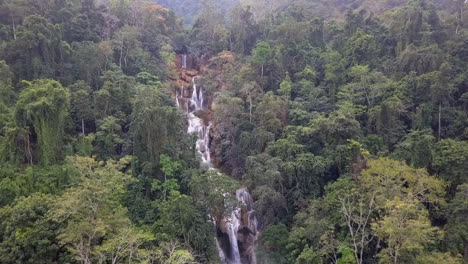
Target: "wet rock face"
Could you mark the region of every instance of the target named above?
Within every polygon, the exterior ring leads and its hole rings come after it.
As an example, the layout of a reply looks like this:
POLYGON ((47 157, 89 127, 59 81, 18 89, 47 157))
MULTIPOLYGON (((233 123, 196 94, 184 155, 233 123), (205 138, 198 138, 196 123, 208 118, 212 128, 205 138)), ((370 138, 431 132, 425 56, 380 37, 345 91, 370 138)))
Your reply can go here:
POLYGON ((222 252, 224 256, 224 259, 222 256, 222 261, 223 263, 227 263, 227 261, 234 258, 230 241, 227 224, 225 220, 224 219, 218 223, 216 227, 216 238, 218 245, 218 251, 222 252))
POLYGON ((198 60, 192 56, 182 54, 178 54, 177 56, 176 54, 175 61, 176 67, 182 69, 197 69, 197 65, 200 64, 196 61, 198 60))
POLYGON ((258 233, 257 230, 257 222, 252 200, 246 188, 243 188, 236 191, 236 196, 241 204, 241 206, 231 213, 230 217, 226 219, 223 219, 217 223, 217 239, 220 252, 220 256, 224 257, 223 263, 230 264, 256 264, 255 249, 255 245, 258 233))
POLYGON ((256 220, 252 214, 246 211, 242 213, 242 218, 243 220, 238 232, 238 245, 241 259, 241 263, 247 263, 254 264, 256 263, 255 252, 255 244, 257 237, 256 220))

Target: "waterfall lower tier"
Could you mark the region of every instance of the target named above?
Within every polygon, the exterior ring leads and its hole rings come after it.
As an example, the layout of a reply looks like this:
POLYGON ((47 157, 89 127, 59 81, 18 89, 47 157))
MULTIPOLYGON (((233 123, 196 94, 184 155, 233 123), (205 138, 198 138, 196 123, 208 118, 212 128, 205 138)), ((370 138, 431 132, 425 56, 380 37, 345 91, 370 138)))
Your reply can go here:
POLYGON ((220 251, 220 256, 225 264, 256 264, 255 248, 255 244, 257 236, 257 221, 255 213, 253 209, 253 201, 247 189, 242 188, 236 191, 236 197, 241 205, 233 211, 229 217, 221 221, 217 227, 217 241, 218 251, 220 251))
MULTIPOLYGON (((236 198, 240 202, 241 206, 235 209, 230 216, 223 219, 216 224, 216 243, 220 258, 223 264, 256 264, 255 251, 255 243, 257 236, 257 222, 252 199, 247 189, 243 188, 236 191, 236 198)), ((188 133, 197 134, 196 148, 201 157, 202 163, 209 170, 215 169, 211 161, 210 148, 210 136, 211 122, 206 122, 196 114, 202 111, 207 111, 204 101, 204 96, 202 88, 197 88, 195 75, 192 79, 192 89, 191 93, 185 93, 185 87, 181 87, 180 91, 176 90, 176 105, 185 112, 188 120, 188 133), (192 94, 186 98, 185 94, 192 94)), ((187 60, 185 55, 182 62, 187 60)), ((184 62, 182 66, 187 65, 184 62)))

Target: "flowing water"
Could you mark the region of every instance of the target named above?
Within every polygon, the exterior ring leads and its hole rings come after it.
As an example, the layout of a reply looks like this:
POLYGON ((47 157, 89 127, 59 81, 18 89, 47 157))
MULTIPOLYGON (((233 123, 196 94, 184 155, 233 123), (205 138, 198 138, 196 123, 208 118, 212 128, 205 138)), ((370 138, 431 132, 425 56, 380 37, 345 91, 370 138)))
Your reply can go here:
MULTIPOLYGON (((220 243, 218 236, 216 242, 220 258, 224 264, 256 264, 254 247, 257 233, 257 222, 253 208, 253 204, 252 199, 247 189, 243 188, 236 191, 236 199, 241 202, 243 208, 237 207, 225 220, 228 242, 220 243), (250 234, 245 237, 245 233, 250 234)), ((196 112, 206 110, 204 103, 205 100, 202 88, 198 88, 196 84, 196 78, 192 77, 192 92, 190 97, 185 97, 184 87, 181 87, 180 91, 176 91, 176 105, 185 112, 188 120, 188 133, 194 133, 197 135, 196 148, 200 155, 204 166, 209 170, 215 169, 211 161, 210 148, 210 136, 211 122, 206 123, 201 118, 196 115, 196 112)), ((182 55, 182 69, 187 67, 186 63, 187 59, 186 55, 182 55)))
POLYGON ((182 68, 182 69, 186 69, 187 67, 187 55, 183 54, 185 55, 182 55, 182 66, 181 64, 182 68))

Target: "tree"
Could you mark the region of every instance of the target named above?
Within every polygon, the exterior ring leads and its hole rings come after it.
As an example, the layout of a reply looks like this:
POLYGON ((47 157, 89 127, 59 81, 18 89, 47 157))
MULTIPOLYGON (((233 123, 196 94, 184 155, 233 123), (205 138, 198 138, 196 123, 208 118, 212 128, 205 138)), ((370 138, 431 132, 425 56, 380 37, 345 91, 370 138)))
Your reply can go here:
POLYGON ((140 260, 145 258, 141 256, 142 246, 150 241, 154 240, 154 237, 150 234, 142 230, 139 230, 132 226, 128 227, 124 227, 115 235, 105 240, 101 245, 96 247, 96 253, 99 257, 98 256, 99 261, 106 261, 113 264, 122 263, 128 259, 128 262, 131 263, 133 259, 140 260))
POLYGON ((369 169, 363 171, 360 178, 361 185, 364 191, 375 195, 375 206, 382 211, 379 216, 372 224, 372 228, 378 238, 386 243, 387 247, 383 249, 379 254, 383 261, 394 263, 401 263, 413 262, 415 257, 425 250, 432 244, 440 240, 442 232, 439 228, 431 225, 428 211, 424 205, 429 204, 434 207, 444 206, 445 202, 444 198, 446 185, 443 181, 431 176, 423 169, 414 169, 400 162, 385 158, 368 161, 369 169))
POLYGON ((46 18, 39 15, 33 15, 25 18, 21 27, 18 28, 16 41, 8 43, 6 56, 5 60, 10 64, 17 77, 22 80, 31 80, 41 78, 46 78, 63 77, 64 69, 63 65, 68 59, 71 52, 70 46, 62 40, 58 28, 54 25, 46 18))
POLYGON ((72 56, 73 69, 77 72, 73 75, 76 79, 86 82, 86 84, 93 87, 97 87, 99 83, 98 77, 100 76, 106 62, 105 54, 103 49, 97 44, 90 41, 85 41, 81 42, 73 42, 72 47, 73 51, 72 56))
POLYGON ((224 25, 224 16, 216 10, 207 1, 203 6, 202 11, 192 27, 192 29, 189 34, 190 43, 189 50, 190 54, 197 56, 210 53, 211 52, 217 53, 227 49, 228 45, 229 33, 224 25))
POLYGON ((289 233, 287 227, 283 224, 274 225, 266 226, 262 232, 259 239, 260 245, 258 249, 260 252, 264 251, 266 256, 262 256, 259 252, 259 260, 268 259, 265 261, 268 261, 280 264, 287 263, 286 257, 288 253, 287 246, 288 241, 287 241, 289 233))
POLYGON ((136 28, 129 26, 125 26, 119 30, 114 38, 113 43, 113 47, 115 51, 115 56, 116 56, 119 68, 123 70, 123 67, 128 67, 129 63, 129 59, 135 59, 131 57, 135 53, 135 49, 140 48, 141 43, 138 41, 140 34, 136 28))
POLYGON ((454 90, 453 85, 449 82, 450 78, 451 66, 447 63, 443 63, 440 67, 439 71, 435 72, 434 75, 435 79, 433 81, 430 89, 431 89, 432 100, 434 104, 438 106, 437 128, 438 134, 437 132, 438 137, 437 138, 439 142, 441 140, 442 130, 442 125, 441 121, 442 117, 442 106, 447 104, 450 99, 451 94, 454 90))
POLYGON ((322 198, 318 198, 316 199, 312 199, 307 207, 297 213, 294 217, 294 224, 289 234, 288 243, 287 247, 290 251, 290 255, 293 259, 297 259, 302 252, 311 248, 323 248, 323 255, 328 255, 331 251, 331 262, 336 264, 336 248, 337 246, 334 240, 335 235, 330 226, 336 222, 330 222, 329 219, 335 217, 339 217, 338 210, 329 210, 324 206, 324 202, 322 198))
POLYGON ((91 88, 83 81, 78 81, 73 85, 69 87, 71 92, 70 113, 72 117, 77 128, 81 128, 81 134, 85 135, 87 131, 89 133, 94 124, 95 117, 92 94, 91 88))
POLYGON ((248 82, 250 83, 246 83, 242 86, 241 91, 242 95, 247 98, 249 105, 249 121, 252 122, 252 113, 254 105, 253 104, 253 100, 258 101, 258 98, 262 95, 263 91, 256 82, 248 82))
POLYGON ((7 106, 12 104, 15 94, 12 87, 13 83, 13 75, 10 70, 10 67, 5 62, 0 60, 0 104, 3 104, 7 106))
POLYGON ((350 65, 373 63, 377 49, 374 36, 365 32, 361 29, 358 29, 348 41, 345 48, 348 60, 350 65))
POLYGON ((380 72, 371 71, 368 65, 355 65, 349 69, 348 74, 352 81, 340 88, 338 95, 339 99, 344 101, 348 100, 358 105, 366 106, 370 108, 377 104, 382 98, 384 94, 389 93, 392 87, 392 83, 380 72))
POLYGON ((185 248, 193 248, 198 254, 202 254, 206 258, 212 245, 214 236, 212 224, 209 221, 208 217, 200 206, 199 207, 191 196, 185 195, 176 190, 171 190, 167 200, 159 202, 158 209, 160 216, 158 220, 153 224, 153 229, 158 241, 166 242, 175 241, 180 241, 185 248))
POLYGON ((442 178, 450 183, 450 192, 453 193, 456 189, 456 187, 460 184, 466 183, 466 172, 468 169, 466 161, 468 157, 468 143, 465 141, 459 141, 451 139, 444 139, 437 143, 435 146, 432 165, 435 172, 442 178))
POLYGON ((395 151, 393 155, 398 158, 406 161, 410 165, 417 168, 427 168, 431 163, 433 155, 433 147, 435 140, 431 130, 427 129, 428 130, 420 130, 412 131, 405 136, 401 142, 397 144, 395 151))
POLYGON ((429 175, 425 169, 415 169, 408 166, 402 162, 393 160, 388 158, 381 158, 368 161, 368 169, 362 171, 360 178, 361 184, 365 190, 375 191, 376 195, 375 198, 378 206, 384 206, 386 201, 392 200, 393 198, 398 197, 403 201, 415 199, 423 203, 429 203, 442 205, 445 203, 444 199, 446 183, 441 180, 429 175))
POLYGON ((266 185, 262 185, 254 189, 252 193, 255 201, 253 206, 258 214, 258 218, 261 224, 266 226, 272 224, 278 223, 283 215, 287 212, 287 207, 286 200, 282 193, 266 185))
POLYGON ((466 1, 462 0, 453 0, 456 2, 457 12, 457 25, 455 31, 456 34, 459 34, 459 31, 462 26, 463 26, 464 14, 465 7, 466 3, 466 1))
POLYGON ((332 203, 338 201, 340 212, 348 230, 348 235, 350 236, 352 248, 356 263, 363 264, 365 250, 368 248, 368 244, 373 240, 373 235, 370 229, 370 223, 377 209, 375 202, 375 193, 363 193, 350 179, 339 179, 332 184, 327 186, 327 195, 324 202, 332 203))
POLYGON ((313 248, 307 248, 303 250, 296 260, 296 263, 301 264, 321 264, 323 263, 321 257, 320 252, 315 251, 313 248))
MULTIPOLYGON (((70 98, 69 91, 61 86, 57 81, 42 79, 27 84, 25 89, 20 93, 19 98, 16 104, 15 117, 16 125, 22 128, 30 126, 33 130, 29 132, 37 135, 38 159, 42 165, 46 165, 57 162, 60 159, 63 145, 65 121, 65 119, 68 114, 69 102, 70 98)), ((32 139, 28 137, 28 142, 32 143, 32 139)))
MULTIPOLYGON (((0 152, 8 152, 1 148, 5 148, 7 144, 5 137, 8 133, 8 127, 12 125, 12 109, 11 105, 15 103, 14 102, 15 94, 13 88, 13 75, 10 70, 9 66, 3 61, 0 60, 0 152)), ((7 155, 7 153, 1 153, 0 157, 7 155)), ((5 158, 0 158, 1 160, 5 158)))
POLYGON ((28 8, 28 1, 17 1, 13 0, 11 1, 6 1, 2 3, 2 16, 7 20, 1 21, 11 25, 11 28, 13 40, 17 40, 17 27, 21 24, 23 20, 27 15, 31 13, 31 8, 28 8))
POLYGON ((23 197, 18 199, 10 205, 0 208, 0 220, 2 224, 0 228, 0 234, 3 238, 0 244, 0 262, 7 264, 20 263, 31 264, 36 263, 40 264, 53 263, 59 258, 65 258, 68 254, 61 246, 57 237, 60 225, 50 220, 47 216, 55 198, 51 195, 37 193, 27 197, 23 197))
POLYGON ((422 254, 417 257, 415 263, 420 264, 435 264, 443 262, 448 263, 459 264, 463 263, 463 260, 457 256, 454 256, 447 252, 443 253, 444 252, 433 252, 426 254, 422 254))
POLYGON ((133 138, 133 149, 134 155, 138 158, 142 168, 145 173, 152 173, 160 164, 160 156, 166 152, 174 151, 183 146, 183 130, 182 115, 173 105, 163 93, 161 84, 158 82, 152 85, 143 85, 139 84, 136 88, 136 96, 133 102, 133 107, 132 118, 130 126, 131 134, 133 138))
POLYGON ((359 140, 361 131, 360 124, 357 120, 340 111, 336 111, 329 114, 328 116, 324 115, 318 115, 307 126, 303 128, 303 134, 309 145, 308 148, 312 150, 321 152, 325 146, 329 146, 330 148, 334 148, 339 145, 347 145, 349 139, 359 140))
POLYGON ((400 72, 410 72, 414 71, 418 74, 423 74, 437 71, 441 65, 443 61, 443 53, 441 49, 437 45, 425 46, 419 48, 411 44, 404 49, 401 53, 397 62, 398 68, 396 69, 400 72))
POLYGON ((337 99, 336 96, 338 91, 338 87, 344 82, 345 64, 345 60, 340 53, 336 51, 331 49, 327 49, 323 55, 323 58, 325 62, 324 68, 324 81, 328 89, 327 92, 331 102, 335 103, 337 99))
MULTIPOLYGON (((234 51, 238 53, 246 55, 250 54, 256 42, 258 34, 258 26, 255 21, 254 16, 249 7, 251 6, 243 7, 239 5, 232 10, 230 17, 229 38, 230 50, 234 51)), ((265 45, 261 44, 263 46, 265 45)))
POLYGON ((401 117, 405 112, 404 106, 402 100, 395 96, 386 99, 380 104, 372 108, 368 111, 370 129, 380 136, 382 136, 389 149, 393 149, 394 146, 398 141, 404 134, 405 127, 403 121, 402 123, 401 117))
POLYGON ((182 163, 179 161, 175 161, 165 154, 161 154, 160 158, 160 162, 161 170, 164 175, 164 180, 160 187, 159 185, 160 181, 156 180, 153 184, 153 190, 155 186, 159 189, 162 188, 163 194, 163 200, 167 200, 167 194, 173 191, 178 191, 179 187, 177 183, 176 177, 179 172, 182 168, 182 163))
POLYGON ((99 158, 104 160, 110 158, 114 158, 118 156, 121 152, 122 146, 124 142, 123 136, 122 125, 121 126, 122 121, 117 118, 113 116, 109 116, 104 119, 97 122, 98 127, 97 131, 95 135, 96 151, 99 155, 99 158))
MULTIPOLYGON (((437 13, 435 11, 435 5, 427 1, 413 0, 415 1, 411 1, 397 9, 395 13, 393 14, 395 22, 392 24, 391 29, 398 42, 397 50, 400 52, 410 45, 415 45, 419 46, 427 42, 427 36, 434 37, 435 33, 437 33, 432 31, 440 30, 440 20, 437 13)), ((428 39, 434 41, 431 37, 428 39)))
POLYGON ((239 155, 240 149, 237 145, 237 138, 241 131, 241 126, 246 119, 243 109, 243 100, 238 97, 231 97, 226 94, 221 94, 216 97, 213 106, 214 115, 213 117, 213 121, 216 125, 213 130, 212 134, 213 138, 212 143, 214 156, 219 157, 219 165, 231 171, 237 168, 241 168, 244 162, 243 159, 246 156, 239 155))
POLYGON ((111 64, 111 69, 106 72, 103 77, 103 85, 100 90, 95 91, 93 95, 95 112, 96 119, 103 119, 110 115, 120 116, 121 114, 130 115, 132 111, 132 106, 130 98, 134 97, 136 92, 136 82, 134 77, 125 75, 120 68, 118 68, 115 64, 111 64))
POLYGON ((449 206, 447 230, 445 239, 450 250, 450 251, 463 254, 465 262, 468 258, 468 232, 465 227, 467 226, 468 222, 468 184, 465 183, 458 186, 454 199, 450 202, 449 206))
POLYGON ((285 125, 287 121, 287 105, 285 101, 282 97, 275 95, 270 91, 265 94, 262 99, 257 106, 255 113, 255 120, 258 125, 268 131, 278 136, 281 130, 285 125))
POLYGON ((208 209, 210 215, 214 218, 217 223, 227 216, 236 208, 238 204, 235 196, 235 192, 239 187, 238 183, 230 177, 215 171, 207 171, 207 172, 194 176, 191 183, 192 195, 201 205, 208 209))
POLYGON ((272 51, 270 45, 266 42, 263 41, 258 43, 257 44, 253 52, 252 63, 256 65, 261 65, 261 76, 263 79, 264 71, 264 65, 269 57, 272 51))
POLYGON ((385 201, 385 216, 372 225, 375 234, 387 244, 387 248, 383 249, 379 255, 383 261, 393 263, 405 263, 413 261, 411 254, 417 254, 422 251, 428 246, 441 238, 442 232, 439 228, 431 225, 428 213, 426 209, 421 207, 418 201, 414 199, 404 200, 396 197, 392 200, 385 201))
POLYGON ((111 252, 112 259, 119 260, 124 252, 127 258, 131 258, 133 251, 120 251, 124 249, 139 245, 142 239, 148 239, 148 236, 141 236, 128 229, 132 225, 127 217, 125 209, 120 202, 125 193, 127 184, 131 181, 131 176, 123 171, 130 161, 130 157, 126 157, 118 161, 109 160, 104 164, 87 157, 68 157, 67 162, 67 169, 77 183, 69 189, 54 203, 50 213, 50 218, 64 226, 60 230, 59 239, 73 254, 77 259, 86 264, 90 264, 99 258, 98 251, 111 252), (98 249, 101 242, 105 242, 102 247, 98 249), (122 238, 131 234, 132 238, 122 238))
POLYGON ((194 260, 194 258, 188 251, 184 250, 178 250, 173 253, 166 261, 167 264, 179 264, 192 263, 194 260))
POLYGON ((286 74, 286 76, 284 80, 280 83, 280 89, 278 89, 278 93, 281 95, 287 96, 289 98, 291 95, 292 87, 292 83, 290 78, 288 74, 286 74))

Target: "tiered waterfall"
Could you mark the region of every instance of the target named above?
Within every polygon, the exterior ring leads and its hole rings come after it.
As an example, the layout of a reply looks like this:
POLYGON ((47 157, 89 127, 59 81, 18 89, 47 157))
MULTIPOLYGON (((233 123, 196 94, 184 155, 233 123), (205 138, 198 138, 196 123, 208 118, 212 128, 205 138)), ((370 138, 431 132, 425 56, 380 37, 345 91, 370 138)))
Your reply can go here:
MULTIPOLYGON (((234 210, 229 217, 219 222, 224 226, 216 226, 217 232, 216 241, 220 258, 224 264, 256 264, 255 251, 255 244, 257 233, 257 222, 252 199, 247 189, 242 188, 236 191, 237 200, 243 205, 234 210)), ((196 84, 196 76, 193 75, 191 87, 181 87, 176 92, 176 100, 177 106, 185 112, 188 120, 188 133, 195 133, 197 136, 196 147, 201 157, 203 165, 207 170, 215 170, 211 160, 210 149, 210 130, 212 125, 211 121, 205 121, 196 114, 200 111, 208 111, 209 106, 205 105, 205 99, 203 89, 196 84)), ((183 70, 187 68, 187 56, 182 54, 180 66, 183 70)))

